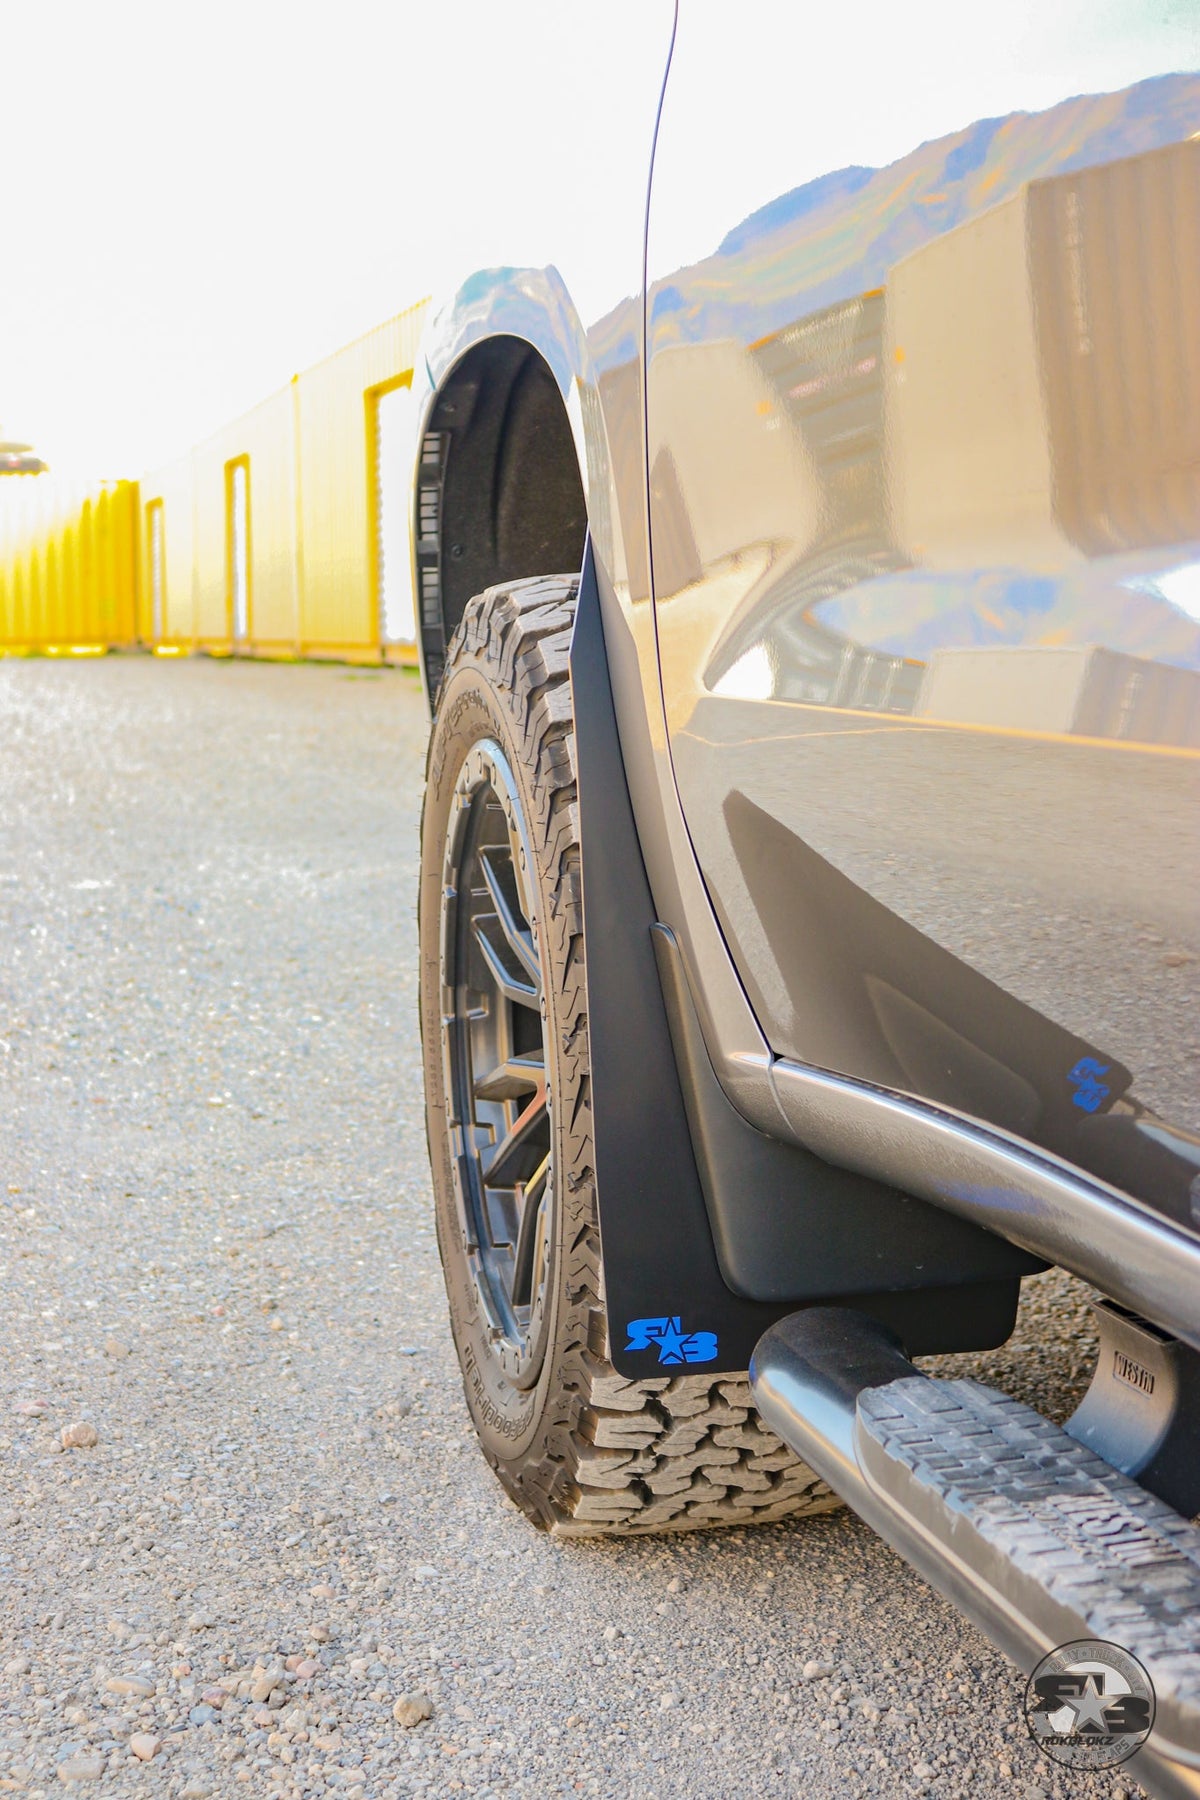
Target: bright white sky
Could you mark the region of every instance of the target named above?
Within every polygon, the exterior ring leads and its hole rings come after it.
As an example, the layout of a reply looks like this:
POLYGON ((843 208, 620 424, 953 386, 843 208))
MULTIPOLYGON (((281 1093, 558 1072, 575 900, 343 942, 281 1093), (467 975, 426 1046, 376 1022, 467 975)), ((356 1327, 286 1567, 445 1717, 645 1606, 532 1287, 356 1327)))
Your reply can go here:
MULTIPOLYGON (((465 244, 476 266, 532 256, 529 222, 539 214, 562 221, 565 252, 587 235, 572 165, 555 143, 571 132, 570 77, 579 64, 586 16, 601 9, 553 0, 293 0, 186 3, 182 0, 0 0, 0 267, 0 423, 4 434, 34 442, 57 472, 133 476, 181 451, 333 349, 461 273, 465 244)), ((619 37, 643 41, 656 20, 664 57, 671 9, 661 0, 607 0, 613 32, 589 73, 614 95, 619 37)), ((621 131, 618 103, 609 155, 644 178, 648 128, 621 131)), ((602 154, 599 142, 585 148, 585 167, 602 154)))
MULTIPOLYGON (((0 246, 0 427, 35 444, 59 472, 133 476, 179 452, 348 339, 476 266, 555 260, 570 280, 616 207, 636 240, 652 116, 670 22, 670 0, 239 0, 152 0, 0 0, 0 246)), ((848 12, 801 0, 682 0, 697 18, 673 115, 699 152, 693 195, 659 231, 659 250, 671 266, 712 250, 723 231, 769 197, 844 161, 881 161, 912 147, 907 114, 931 121, 926 136, 1016 104, 1033 106, 1198 61, 1200 0, 1010 0, 988 7, 961 0, 862 0, 848 12), (895 37, 921 49, 922 93, 889 94, 895 37), (752 190, 720 147, 751 130, 770 188, 752 190), (1021 85, 1031 32, 1046 79, 1021 85), (772 54, 776 27, 789 52, 772 54)), ((606 271, 590 300, 607 307, 631 289, 626 269, 606 271)))

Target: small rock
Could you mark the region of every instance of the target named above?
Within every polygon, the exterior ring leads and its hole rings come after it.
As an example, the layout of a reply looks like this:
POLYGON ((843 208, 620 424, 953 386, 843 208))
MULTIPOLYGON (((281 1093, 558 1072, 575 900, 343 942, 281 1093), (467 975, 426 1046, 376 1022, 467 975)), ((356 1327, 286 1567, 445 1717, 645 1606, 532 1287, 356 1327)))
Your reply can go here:
POLYGON ((219 1686, 210 1686, 203 1689, 200 1700, 205 1704, 217 1708, 223 1707, 229 1698, 229 1690, 219 1686))
POLYGON ((19 1654, 10 1660, 5 1666, 5 1673, 14 1676, 22 1676, 29 1673, 31 1668, 31 1661, 27 1655, 19 1654))
POLYGON ((161 1747, 161 1740, 152 1734, 139 1732, 133 1734, 129 1740, 129 1749, 136 1758, 141 1761, 149 1761, 153 1759, 161 1747))
POLYGON ((215 1722, 218 1717, 218 1711, 212 1704, 202 1703, 194 1706, 188 1711, 189 1722, 194 1726, 198 1727, 215 1722))
POLYGON ((151 1698, 155 1691, 155 1683, 151 1680, 140 1677, 118 1677, 109 1678, 105 1683, 105 1690, 116 1695, 144 1698, 151 1698))
POLYGON ((660 1695, 660 1709, 665 1710, 671 1709, 679 1705, 680 1700, 680 1696, 674 1692, 665 1692, 660 1695))
POLYGON ((803 1678, 810 1681, 827 1678, 834 1673, 833 1665, 828 1663, 815 1660, 809 1660, 804 1664, 802 1672, 803 1678))
POLYGON ((666 1592, 674 1594, 680 1592, 682 1583, 679 1578, 675 1577, 670 1580, 667 1584, 666 1592))
POLYGON ((295 1673, 298 1680, 302 1681, 310 1679, 319 1672, 321 1665, 315 1658, 305 1658, 299 1662, 295 1669, 295 1673))
POLYGON ((46 1402, 39 1400, 25 1400, 17 1403, 15 1409, 16 1413, 22 1416, 35 1418, 43 1416, 49 1410, 46 1402))
POLYGON ((413 1578, 418 1582, 437 1578, 438 1571, 435 1565, 424 1563, 415 1566, 413 1570, 413 1578))
POLYGON ((198 1610, 188 1619, 188 1629, 195 1632, 211 1629, 215 1623, 213 1616, 205 1610, 198 1610))
POLYGON ((59 1764, 56 1771, 59 1779, 66 1784, 79 1783, 97 1780, 103 1775, 106 1766, 104 1757, 98 1754, 79 1754, 67 1758, 59 1764))
POLYGON ((616 1640, 621 1634, 619 1628, 611 1624, 604 1628, 602 1635, 605 1641, 612 1642, 616 1640))
POLYGON ((256 1704, 264 1704, 268 1702, 272 1694, 278 1688, 278 1680, 273 1676, 265 1676, 252 1682, 249 1697, 256 1704))
POLYGON ((928 1781, 934 1778, 935 1770, 928 1762, 920 1761, 913 1767, 913 1774, 916 1779, 922 1781, 928 1781))
POLYGON ((328 1625, 315 1623, 307 1626, 307 1639, 322 1644, 328 1642, 330 1635, 328 1625))
POLYGON ((61 1445, 64 1450, 95 1447, 99 1442, 99 1433, 94 1424, 86 1421, 80 1421, 64 1427, 61 1433, 61 1445))
POLYGON ((208 1781, 204 1777, 192 1776, 186 1783, 181 1792, 181 1800, 209 1800, 212 1790, 208 1781))
POLYGON ((108 1338, 104 1345, 104 1354, 112 1360, 121 1360, 129 1355, 129 1347, 115 1338, 108 1338))
POLYGON ((331 1600, 335 1598, 336 1590, 328 1584, 317 1584, 309 1589, 311 1597, 326 1600, 331 1600))
POLYGON ((393 1709, 393 1717, 403 1728, 410 1729, 433 1717, 433 1706, 428 1696, 421 1691, 402 1695, 395 1703, 393 1709))
POLYGON ((1180 951, 1173 951, 1165 954, 1162 958, 1163 965, 1171 968, 1187 966, 1197 959, 1189 953, 1180 951))

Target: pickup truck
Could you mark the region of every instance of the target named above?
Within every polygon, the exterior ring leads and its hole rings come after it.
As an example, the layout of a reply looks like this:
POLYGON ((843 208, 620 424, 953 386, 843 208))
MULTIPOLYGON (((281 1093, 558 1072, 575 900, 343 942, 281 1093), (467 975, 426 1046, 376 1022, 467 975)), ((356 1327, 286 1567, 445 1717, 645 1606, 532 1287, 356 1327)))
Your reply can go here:
MULTIPOLYGON (((849 1504, 1033 1677, 1028 1722, 1050 1757, 1094 1768, 1123 1762, 1154 1794, 1200 1796, 1200 915, 1200 24, 1189 8, 1015 6, 987 16, 936 4, 838 9, 652 3, 570 9, 579 37, 545 103, 545 158, 577 170, 580 219, 545 220, 545 260, 471 262, 432 309, 418 366, 411 536, 420 656, 431 715, 419 904, 423 1065, 438 1235, 467 1402, 485 1458, 536 1526, 566 1537, 742 1525, 849 1504), (1012 1331, 1022 1279, 1056 1265, 1091 1287, 1100 1354, 1085 1399, 1062 1425, 979 1380, 935 1378, 913 1359, 1000 1346, 1012 1331)), ((505 154, 501 71, 496 113, 474 128, 479 156, 505 154)))

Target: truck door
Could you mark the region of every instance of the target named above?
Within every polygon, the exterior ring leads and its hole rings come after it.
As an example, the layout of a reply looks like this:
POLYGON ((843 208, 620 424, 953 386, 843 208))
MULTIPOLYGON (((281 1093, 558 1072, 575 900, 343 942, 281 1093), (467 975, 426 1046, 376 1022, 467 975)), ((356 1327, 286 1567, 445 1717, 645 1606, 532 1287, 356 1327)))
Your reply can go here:
POLYGON ((964 10, 934 3, 840 11, 750 0, 735 12, 697 0, 681 11, 660 123, 648 223, 646 357, 652 579, 662 684, 675 777, 699 864, 738 970, 774 1052, 985 1122, 1191 1219, 1196 1190, 1200 838, 1200 52, 1195 20, 1136 21, 1133 4, 1106 10, 1019 0, 967 40, 964 10))

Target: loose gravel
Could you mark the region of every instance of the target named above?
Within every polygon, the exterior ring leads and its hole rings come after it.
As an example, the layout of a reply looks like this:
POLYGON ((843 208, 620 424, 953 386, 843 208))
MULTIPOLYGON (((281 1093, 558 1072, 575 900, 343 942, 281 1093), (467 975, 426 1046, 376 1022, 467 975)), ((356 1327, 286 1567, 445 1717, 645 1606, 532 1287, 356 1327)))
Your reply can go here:
MULTIPOLYGON (((589 1795, 718 1800, 733 1795, 1099 1797, 1141 1792, 1123 1775, 1082 1778, 1046 1762, 1026 1738, 1017 1674, 858 1521, 846 1512, 749 1531, 582 1545, 545 1540, 507 1503, 472 1443, 446 1323, 427 1180, 416 1034, 414 894, 425 713, 410 676, 340 668, 114 658, 91 664, 0 662, 0 1117, 0 1319, 0 1793, 202 1797, 589 1795)), ((971 1362, 1059 1417, 1086 1382, 1093 1346, 1076 1284, 1052 1275, 1029 1283, 1018 1336, 1001 1353, 971 1362)))

